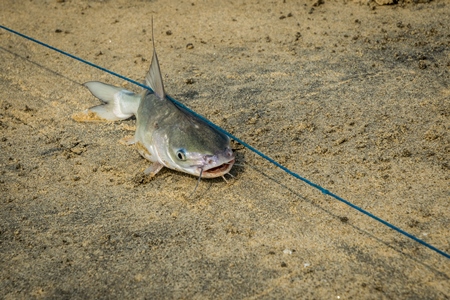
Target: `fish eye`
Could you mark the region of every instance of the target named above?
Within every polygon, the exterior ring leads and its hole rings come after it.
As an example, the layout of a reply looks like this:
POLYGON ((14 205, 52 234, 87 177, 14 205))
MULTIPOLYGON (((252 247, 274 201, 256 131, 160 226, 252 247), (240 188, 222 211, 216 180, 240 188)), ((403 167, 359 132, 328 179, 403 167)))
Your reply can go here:
POLYGON ((186 161, 186 157, 185 150, 183 149, 179 149, 181 150, 178 150, 176 154, 178 158, 179 159, 184 161, 185 159, 186 161))

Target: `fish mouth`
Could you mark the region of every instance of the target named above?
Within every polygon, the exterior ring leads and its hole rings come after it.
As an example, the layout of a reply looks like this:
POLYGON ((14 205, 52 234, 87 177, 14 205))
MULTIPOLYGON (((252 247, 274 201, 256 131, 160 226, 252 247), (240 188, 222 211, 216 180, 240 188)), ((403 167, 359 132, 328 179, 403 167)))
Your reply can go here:
POLYGON ((202 178, 213 178, 225 175, 226 174, 230 171, 235 161, 235 159, 232 159, 232 160, 216 167, 211 168, 202 172, 202 178))

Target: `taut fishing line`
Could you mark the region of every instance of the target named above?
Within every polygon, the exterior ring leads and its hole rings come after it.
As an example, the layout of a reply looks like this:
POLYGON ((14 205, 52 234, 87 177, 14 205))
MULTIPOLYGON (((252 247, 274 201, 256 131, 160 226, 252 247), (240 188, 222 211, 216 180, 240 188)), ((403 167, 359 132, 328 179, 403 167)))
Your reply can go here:
MULTIPOLYGON (((245 147, 284 171, 288 174, 319 190, 324 194, 329 196, 345 204, 371 218, 409 238, 449 259, 450 259, 450 254, 443 251, 409 233, 390 223, 378 217, 356 205, 342 198, 319 185, 314 183, 294 172, 245 142, 218 126, 207 119, 171 97, 167 95, 167 98, 180 107, 186 110, 201 119, 209 125, 219 131, 228 136, 245 147)), ((153 90, 141 83, 114 72, 90 62, 59 49, 37 40, 24 34, 17 32, 0 24, 0 28, 22 37, 57 52, 91 66, 141 87, 149 90, 153 93, 153 90)))

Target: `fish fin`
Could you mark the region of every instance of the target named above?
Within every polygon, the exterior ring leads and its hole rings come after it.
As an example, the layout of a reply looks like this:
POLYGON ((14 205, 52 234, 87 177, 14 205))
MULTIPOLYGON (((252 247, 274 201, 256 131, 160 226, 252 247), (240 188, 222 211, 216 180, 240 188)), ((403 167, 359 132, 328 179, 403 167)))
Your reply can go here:
POLYGON ((158 162, 154 162, 153 164, 144 171, 144 174, 150 176, 150 177, 154 177, 164 166, 164 165, 158 162))
POLYGON ((75 113, 72 115, 72 119, 78 122, 95 122, 114 121, 118 119, 110 119, 114 116, 104 116, 103 114, 99 114, 93 110, 92 109, 87 109, 83 111, 75 113))
POLYGON ((126 136, 119 140, 119 143, 125 145, 131 145, 136 143, 136 141, 135 136, 126 136))
POLYGON ((140 96, 133 93, 127 90, 107 84, 99 82, 92 81, 84 84, 92 94, 101 100, 104 104, 92 107, 82 112, 72 115, 73 119, 80 122, 110 121, 114 121, 127 119, 136 114, 140 101, 140 96))
MULTIPOLYGON (((84 86, 88 88, 91 93, 96 97, 100 99, 102 102, 107 103, 114 101, 114 98, 115 94, 121 92, 123 89, 115 86, 103 83, 96 81, 91 81, 83 84, 84 86)), ((130 93, 132 92, 126 91, 130 93)))
POLYGON ((152 33, 153 51, 153 55, 151 64, 149 70, 146 75, 145 80, 146 83, 154 92, 161 100, 165 98, 165 94, 163 82, 159 64, 157 56, 154 42, 153 25, 153 18, 152 21, 152 33))

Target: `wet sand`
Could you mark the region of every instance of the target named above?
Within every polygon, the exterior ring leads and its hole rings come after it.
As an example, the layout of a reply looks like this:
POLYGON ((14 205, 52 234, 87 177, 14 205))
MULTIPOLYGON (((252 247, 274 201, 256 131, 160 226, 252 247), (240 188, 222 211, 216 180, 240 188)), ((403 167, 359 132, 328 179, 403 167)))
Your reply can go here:
MULTIPOLYGON (((234 166, 228 184, 221 179, 202 180, 194 196, 189 197, 197 182, 195 177, 166 169, 150 180, 142 174, 149 164, 134 148, 121 145, 118 140, 133 133, 135 120, 112 123, 76 123, 70 116, 99 102, 81 84, 95 79, 139 92, 138 87, 0 29, 0 129, 0 299, 152 299, 171 298, 196 299, 446 299, 450 297, 450 267, 449 260, 288 175, 236 143, 237 161, 249 167, 234 166)), ((382 6, 366 1, 196 1, 4 1, 0 4, 1 24, 135 80, 142 81, 151 61, 151 16, 154 20, 155 40, 167 92, 176 99, 304 177, 450 254, 450 49, 450 4, 443 0, 382 6)))

